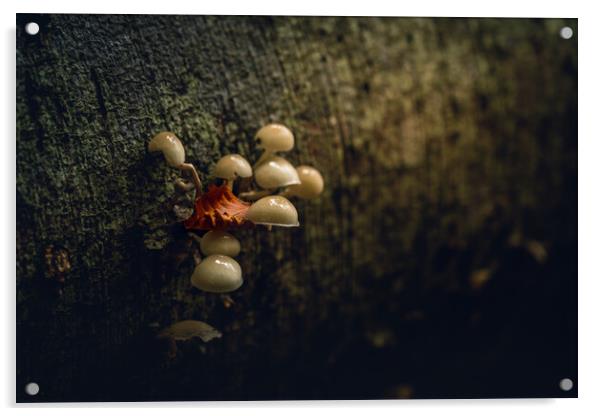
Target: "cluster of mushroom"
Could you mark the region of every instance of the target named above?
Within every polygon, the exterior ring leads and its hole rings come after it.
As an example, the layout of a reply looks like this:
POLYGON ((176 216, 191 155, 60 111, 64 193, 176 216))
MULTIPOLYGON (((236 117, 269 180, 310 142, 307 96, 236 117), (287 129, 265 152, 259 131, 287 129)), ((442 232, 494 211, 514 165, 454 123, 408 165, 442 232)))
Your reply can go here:
POLYGON ((213 176, 224 181, 220 186, 210 185, 207 192, 203 192, 201 182, 194 166, 185 162, 185 152, 181 142, 174 133, 166 132, 159 133, 149 142, 149 152, 162 152, 169 166, 188 172, 192 177, 192 184, 179 179, 176 184, 184 193, 196 189, 195 210, 192 215, 184 224, 198 242, 202 253, 206 257, 198 262, 191 277, 191 284, 198 289, 215 293, 226 293, 238 289, 243 283, 241 267, 234 258, 241 252, 240 242, 228 231, 251 224, 256 225, 290 227, 299 226, 297 210, 288 198, 314 199, 320 195, 325 185, 321 173, 311 166, 303 165, 296 167, 276 153, 290 151, 294 146, 294 134, 286 127, 279 124, 270 124, 261 128, 255 135, 256 145, 264 151, 252 168, 245 158, 237 154, 229 154, 219 160, 213 170, 213 176), (235 179, 254 177, 255 188, 236 196, 232 190, 235 179), (208 231, 201 237, 194 233, 201 230, 208 231))

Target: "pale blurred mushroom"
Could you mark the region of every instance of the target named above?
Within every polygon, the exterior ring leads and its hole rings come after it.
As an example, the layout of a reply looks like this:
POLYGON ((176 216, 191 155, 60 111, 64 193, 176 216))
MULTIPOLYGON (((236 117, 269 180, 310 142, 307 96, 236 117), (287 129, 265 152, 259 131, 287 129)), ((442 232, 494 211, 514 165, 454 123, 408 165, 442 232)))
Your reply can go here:
POLYGON ((252 176, 253 172, 250 164, 245 158, 237 154, 228 154, 230 155, 223 156, 217 163, 214 168, 214 176, 225 180, 228 187, 232 188, 233 181, 237 178, 247 178, 252 176))
MULTIPOLYGON (((202 187, 200 179, 193 165, 185 163, 185 150, 179 138, 173 132, 160 132, 151 139, 148 146, 149 152, 162 152, 167 164, 171 167, 179 169, 184 171, 188 171, 192 176, 194 184, 198 194, 202 193, 202 187)), ((185 189, 185 184, 180 181, 176 183, 181 189, 185 189)))
POLYGON ((281 195, 286 196, 295 196, 304 199, 312 199, 318 197, 322 192, 324 188, 324 181, 320 172, 311 166, 301 165, 296 168, 301 183, 288 186, 281 195))
POLYGON ((242 274, 240 266, 233 258, 223 255, 214 254, 209 256, 203 260, 196 266, 191 279, 191 284, 195 287, 201 290, 214 293, 225 293, 233 291, 239 288, 243 283, 242 274))
POLYGON ((184 320, 175 323, 159 332, 158 337, 161 338, 171 338, 177 341, 185 341, 196 337, 201 338, 204 342, 208 342, 215 338, 219 338, 223 335, 216 329, 202 321, 190 320, 184 320))
POLYGON ((202 253, 207 256, 215 254, 219 254, 232 257, 236 257, 240 252, 241 248, 240 243, 233 235, 225 231, 219 230, 211 230, 204 234, 202 238, 195 237, 199 243, 202 253))

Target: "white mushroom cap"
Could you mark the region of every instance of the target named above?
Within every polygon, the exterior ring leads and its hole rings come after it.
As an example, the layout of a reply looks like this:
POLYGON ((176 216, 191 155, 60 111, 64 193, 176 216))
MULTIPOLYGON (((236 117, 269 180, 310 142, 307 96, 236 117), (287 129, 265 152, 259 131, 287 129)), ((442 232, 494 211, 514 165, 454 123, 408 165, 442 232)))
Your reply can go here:
POLYGON ((264 189, 272 189, 297 184, 301 184, 301 181, 296 170, 292 164, 282 157, 270 155, 262 164, 255 168, 255 180, 260 187, 264 189))
POLYGON ((299 226, 298 215, 296 208, 289 200, 282 196, 272 195, 260 199, 251 205, 248 211, 245 218, 255 224, 289 227, 299 226))
POLYGON ((245 158, 237 154, 231 154, 222 157, 217 163, 214 168, 214 175, 216 177, 228 180, 232 180, 238 177, 244 178, 252 176, 253 172, 250 164, 245 158))
POLYGON ((259 129, 256 134, 255 139, 260 147, 271 152, 284 151, 290 151, 294 146, 294 135, 286 126, 279 124, 269 124, 259 129))
POLYGON ((233 258, 223 255, 210 255, 197 265, 191 278, 191 284, 197 288, 208 292, 219 293, 224 293, 233 291, 239 288, 243 283, 242 274, 240 266, 233 258))
POLYGON ((296 196, 303 199, 310 199, 318 197, 322 193, 324 186, 324 181, 320 172, 311 166, 301 165, 296 169, 302 184, 292 185, 287 189, 287 195, 296 196))
POLYGON ((185 162, 185 150, 179 138, 173 132, 161 132, 153 137, 148 146, 149 152, 155 152, 162 151, 168 165, 172 167, 177 168, 185 162))
POLYGON ((240 242, 231 234, 227 232, 218 230, 210 230, 209 232, 205 233, 201 239, 200 244, 202 253, 207 256, 215 254, 219 254, 234 257, 239 254, 241 249, 240 242))

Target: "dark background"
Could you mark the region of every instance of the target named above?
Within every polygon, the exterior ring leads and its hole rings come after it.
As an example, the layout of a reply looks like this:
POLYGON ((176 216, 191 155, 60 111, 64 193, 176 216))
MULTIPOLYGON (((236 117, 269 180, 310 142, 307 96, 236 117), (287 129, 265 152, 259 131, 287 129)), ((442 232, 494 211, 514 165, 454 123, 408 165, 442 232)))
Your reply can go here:
POLYGON ((91 401, 439 398, 500 397, 577 397, 577 20, 569 19, 338 18, 94 15, 17 15, 17 401, 91 401), (151 136, 165 129, 177 133, 207 186, 212 165, 224 154, 238 152, 255 161, 254 132, 270 120, 286 124, 296 133, 296 148, 285 156, 295 164, 311 164, 323 172, 327 189, 318 201, 295 201, 302 225, 298 229, 247 230, 236 233, 244 248, 239 258, 246 284, 231 295, 234 305, 227 307, 223 296, 201 292, 190 287, 193 248, 172 208, 191 204, 172 187, 178 173, 145 149, 151 136), (177 350, 156 336, 160 329, 185 318, 208 322, 224 335, 207 343, 197 339, 177 343, 177 350), (59 275, 45 263, 45 253, 66 252, 71 268, 59 275), (40 34, 31 37, 22 30, 28 20, 40 23, 40 34), (32 381, 41 385, 38 396, 26 396, 22 387, 32 381), (558 382, 567 377, 576 382, 572 392, 562 392, 558 382), (567 41, 558 35, 563 26, 573 27, 574 37, 567 41))

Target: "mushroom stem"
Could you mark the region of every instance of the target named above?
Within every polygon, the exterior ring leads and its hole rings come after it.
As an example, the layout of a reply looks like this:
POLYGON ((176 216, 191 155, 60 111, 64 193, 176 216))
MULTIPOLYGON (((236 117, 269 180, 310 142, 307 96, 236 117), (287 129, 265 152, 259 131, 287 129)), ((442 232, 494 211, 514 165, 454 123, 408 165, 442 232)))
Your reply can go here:
POLYGON ((193 259, 196 267, 197 266, 203 261, 201 254, 200 255, 200 250, 195 250, 193 253, 193 259))
POLYGON ((234 188, 233 187, 234 179, 226 179, 225 182, 226 186, 230 189, 234 188))
POLYGON ((273 190, 269 190, 265 189, 267 190, 253 190, 245 192, 239 194, 239 197, 247 200, 254 201, 266 196, 270 195, 275 191, 273 190))
POLYGON ((199 248, 202 240, 202 238, 201 237, 194 233, 190 232, 187 234, 194 239, 199 245, 199 248))
POLYGON ((273 152, 267 149, 266 149, 260 157, 255 163, 253 166, 254 169, 260 165, 273 154, 273 152))
POLYGON ((287 187, 277 194, 284 197, 289 198, 293 195, 291 195, 290 187, 287 187))
POLYGON ((193 183, 187 182, 181 179, 177 179, 175 182, 175 186, 181 191, 185 193, 189 192, 190 191, 196 187, 193 183))
POLYGON ((195 188, 197 193, 197 197, 201 195, 202 193, 202 185, 199 177, 197 172, 195 168, 192 164, 186 163, 184 163, 179 166, 179 170, 180 169, 184 171, 188 171, 192 176, 195 188))

